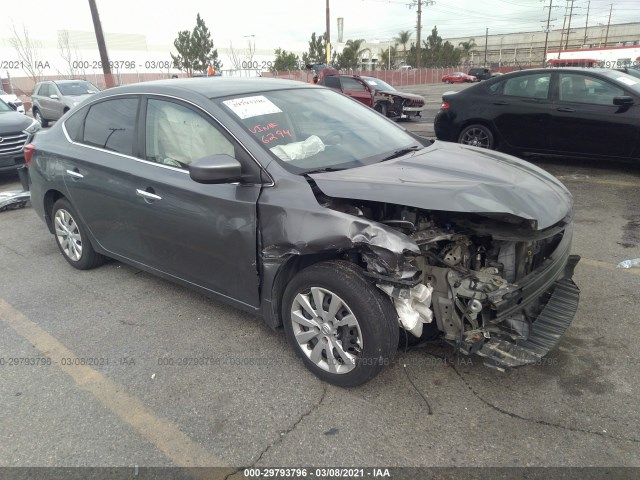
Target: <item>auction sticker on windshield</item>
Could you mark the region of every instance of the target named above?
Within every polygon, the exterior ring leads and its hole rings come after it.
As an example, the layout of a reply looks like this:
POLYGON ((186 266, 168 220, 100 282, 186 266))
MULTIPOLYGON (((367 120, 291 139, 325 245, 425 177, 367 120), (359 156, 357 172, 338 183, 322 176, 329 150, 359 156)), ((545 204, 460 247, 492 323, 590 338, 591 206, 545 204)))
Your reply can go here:
POLYGON ((224 101, 223 104, 233 111, 239 118, 244 119, 267 114, 279 113, 283 112, 277 106, 264 96, 257 96, 238 98, 224 101))

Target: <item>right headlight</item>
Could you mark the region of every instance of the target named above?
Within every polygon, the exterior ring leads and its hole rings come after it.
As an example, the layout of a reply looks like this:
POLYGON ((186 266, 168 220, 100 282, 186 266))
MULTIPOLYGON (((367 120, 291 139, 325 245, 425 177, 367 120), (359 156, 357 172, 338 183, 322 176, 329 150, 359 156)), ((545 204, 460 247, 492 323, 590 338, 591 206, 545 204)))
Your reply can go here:
POLYGON ((22 131, 28 135, 32 135, 36 133, 41 127, 40 123, 34 119, 33 118, 31 125, 22 131))

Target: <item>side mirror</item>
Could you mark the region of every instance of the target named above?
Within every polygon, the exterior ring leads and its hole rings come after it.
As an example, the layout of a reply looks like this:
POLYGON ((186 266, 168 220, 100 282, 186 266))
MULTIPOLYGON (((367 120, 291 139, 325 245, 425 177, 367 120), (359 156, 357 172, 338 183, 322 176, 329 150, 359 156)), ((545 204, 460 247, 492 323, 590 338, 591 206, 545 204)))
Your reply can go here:
POLYGON ((628 96, 618 96, 613 98, 613 105, 618 106, 630 106, 634 104, 634 101, 632 97, 628 96))
POLYGON ((49 97, 52 99, 59 99, 59 96, 55 94, 51 94, 49 97))
POLYGON ((188 167, 190 176, 195 182, 206 184, 216 184, 231 183, 239 181, 241 177, 241 164, 234 158, 226 154, 217 154, 201 158, 192 163, 188 167))

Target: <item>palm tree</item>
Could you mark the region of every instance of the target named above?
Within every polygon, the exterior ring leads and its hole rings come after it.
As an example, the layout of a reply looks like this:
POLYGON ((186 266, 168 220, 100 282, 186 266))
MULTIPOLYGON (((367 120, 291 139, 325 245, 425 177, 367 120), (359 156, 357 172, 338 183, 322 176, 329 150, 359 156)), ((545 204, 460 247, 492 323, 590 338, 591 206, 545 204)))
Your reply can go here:
POLYGON ((470 57, 473 50, 477 45, 474 38, 470 38, 468 41, 459 43, 459 48, 460 46, 462 56, 466 59, 470 57))
POLYGON ((406 61, 407 51, 406 46, 410 41, 412 36, 412 32, 409 30, 404 30, 406 31, 401 31, 399 32, 397 37, 394 38, 394 42, 395 41, 403 46, 403 57, 406 61))
POLYGON ((379 63, 381 68, 386 68, 390 65, 392 69, 395 65, 394 59, 397 57, 397 50, 396 46, 391 46, 385 50, 381 52, 380 59, 379 63))
POLYGON ((365 43, 365 39, 359 39, 355 40, 347 40, 344 48, 342 54, 342 60, 344 64, 343 68, 349 68, 353 69, 357 68, 361 61, 361 56, 368 50, 367 48, 361 49, 361 46, 365 43))

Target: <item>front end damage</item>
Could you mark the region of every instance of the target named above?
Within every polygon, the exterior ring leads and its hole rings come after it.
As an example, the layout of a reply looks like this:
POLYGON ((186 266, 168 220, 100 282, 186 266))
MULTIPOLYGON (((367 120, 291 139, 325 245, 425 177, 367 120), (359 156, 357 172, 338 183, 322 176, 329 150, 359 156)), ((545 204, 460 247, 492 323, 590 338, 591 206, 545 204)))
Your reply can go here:
POLYGON ((391 298, 397 311, 400 326, 415 337, 437 334, 464 355, 477 354, 484 357, 486 365, 498 369, 536 363, 556 345, 575 316, 579 298, 579 289, 572 280, 573 270, 579 260, 578 256, 570 255, 572 228, 570 216, 542 230, 537 231, 535 221, 522 219, 512 215, 470 214, 455 212, 436 212, 376 202, 336 199, 319 194, 317 198, 322 206, 381 224, 403 234, 417 248, 394 250, 365 242, 354 244, 360 262, 373 283, 391 298))

